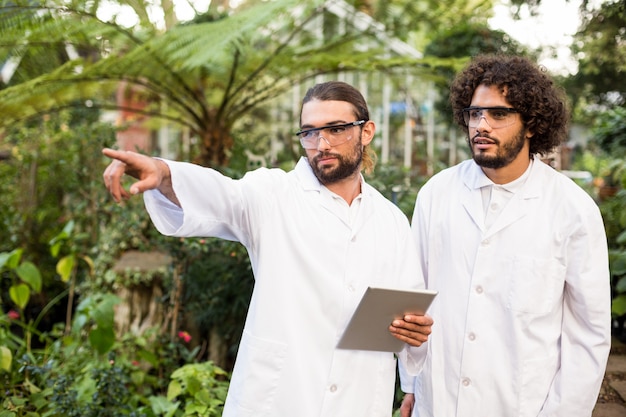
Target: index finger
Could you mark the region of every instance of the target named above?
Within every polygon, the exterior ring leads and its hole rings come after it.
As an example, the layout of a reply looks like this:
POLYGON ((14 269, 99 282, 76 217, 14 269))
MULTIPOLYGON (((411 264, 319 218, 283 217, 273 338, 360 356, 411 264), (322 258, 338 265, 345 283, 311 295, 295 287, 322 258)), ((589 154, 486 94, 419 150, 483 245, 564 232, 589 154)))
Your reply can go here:
POLYGON ((127 151, 117 150, 109 148, 103 148, 102 153, 106 156, 112 159, 116 159, 122 162, 127 163, 132 158, 133 152, 127 151))

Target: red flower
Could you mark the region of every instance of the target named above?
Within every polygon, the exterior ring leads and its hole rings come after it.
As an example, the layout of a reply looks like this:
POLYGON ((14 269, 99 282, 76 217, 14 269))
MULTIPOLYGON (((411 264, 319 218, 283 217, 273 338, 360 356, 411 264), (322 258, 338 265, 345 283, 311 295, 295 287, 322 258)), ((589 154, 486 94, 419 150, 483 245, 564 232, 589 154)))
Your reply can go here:
POLYGON ((182 339, 185 343, 189 343, 190 342, 192 338, 190 334, 188 332, 184 331, 180 331, 178 334, 178 337, 182 339))
POLYGON ((10 310, 7 314, 8 318, 12 320, 15 320, 20 318, 20 313, 14 310, 10 310))

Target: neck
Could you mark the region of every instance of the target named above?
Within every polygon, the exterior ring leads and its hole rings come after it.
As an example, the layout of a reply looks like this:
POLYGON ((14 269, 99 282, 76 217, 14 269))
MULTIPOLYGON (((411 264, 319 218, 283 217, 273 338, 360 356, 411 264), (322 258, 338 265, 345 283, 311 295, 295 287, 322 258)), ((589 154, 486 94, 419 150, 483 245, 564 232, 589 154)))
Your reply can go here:
POLYGON ((347 178, 334 182, 330 184, 324 184, 329 190, 343 198, 350 206, 354 200, 361 192, 361 179, 360 172, 358 172, 347 178))
POLYGON ((531 158, 528 156, 524 158, 518 158, 505 167, 499 168, 489 168, 481 167, 486 176, 495 184, 506 184, 511 182, 522 176, 530 164, 531 158))

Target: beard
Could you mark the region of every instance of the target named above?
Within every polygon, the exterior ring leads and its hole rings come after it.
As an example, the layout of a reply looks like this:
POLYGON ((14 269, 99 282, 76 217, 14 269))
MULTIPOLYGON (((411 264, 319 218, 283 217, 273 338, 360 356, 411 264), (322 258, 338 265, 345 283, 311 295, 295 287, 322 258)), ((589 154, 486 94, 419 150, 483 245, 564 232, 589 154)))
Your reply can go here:
POLYGON ((472 144, 473 140, 468 137, 468 142, 472 156, 477 165, 486 168, 497 169, 502 168, 508 165, 519 155, 525 144, 526 129, 522 128, 509 142, 502 144, 501 141, 490 136, 484 134, 480 136, 493 140, 497 146, 497 150, 495 155, 493 155, 481 152, 475 152, 472 144))
POLYGON ((360 167, 363 155, 363 149, 360 136, 354 141, 355 145, 350 153, 345 155, 329 152, 319 153, 309 159, 310 164, 315 175, 322 184, 326 185, 331 184, 350 177, 360 171, 360 167), (333 167, 327 166, 320 167, 318 164, 319 158, 331 156, 337 159, 338 165, 333 167))

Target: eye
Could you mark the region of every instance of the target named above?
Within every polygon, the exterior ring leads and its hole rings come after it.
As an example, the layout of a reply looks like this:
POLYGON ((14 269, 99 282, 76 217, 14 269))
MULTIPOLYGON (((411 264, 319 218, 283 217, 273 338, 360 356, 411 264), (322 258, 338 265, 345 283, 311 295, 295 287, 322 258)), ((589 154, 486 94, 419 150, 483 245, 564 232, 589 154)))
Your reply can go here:
POLYGON ((507 117, 509 113, 508 112, 504 110, 495 109, 490 111, 492 119, 501 120, 507 117))
POLYGON ((304 139, 308 139, 314 136, 315 131, 308 130, 301 133, 299 134, 300 138, 304 139))
POLYGON ((471 119, 476 119, 480 118, 482 114, 482 110, 474 109, 468 110, 469 116, 471 119))
POLYGON ((328 128, 331 134, 335 135, 339 135, 345 132, 346 128, 345 126, 335 126, 337 127, 332 127, 328 128))

